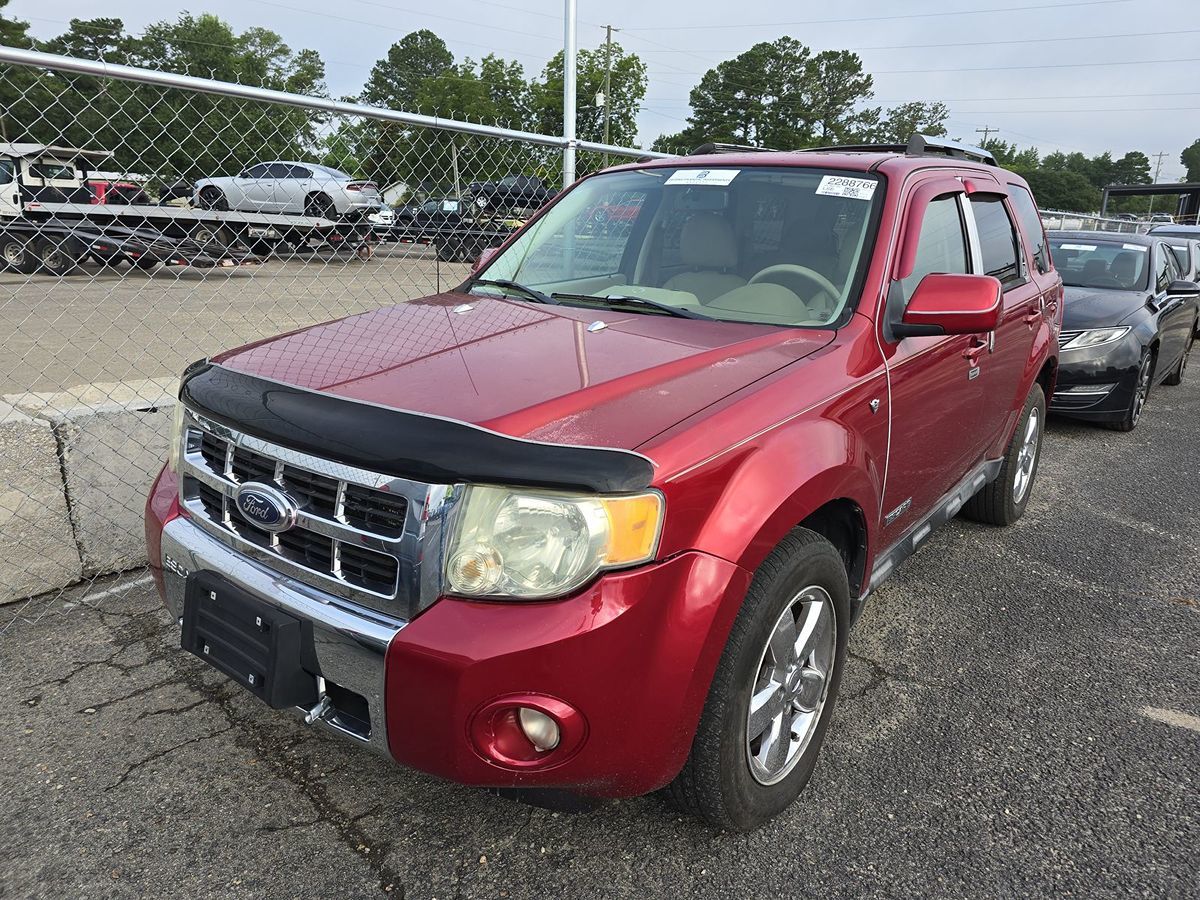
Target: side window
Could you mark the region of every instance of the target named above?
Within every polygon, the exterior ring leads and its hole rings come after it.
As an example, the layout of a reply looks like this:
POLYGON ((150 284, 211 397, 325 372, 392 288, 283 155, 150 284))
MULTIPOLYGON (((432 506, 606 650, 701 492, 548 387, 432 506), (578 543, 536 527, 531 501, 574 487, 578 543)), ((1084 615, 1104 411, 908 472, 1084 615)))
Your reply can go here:
POLYGON ((308 179, 313 177, 313 172, 305 167, 297 166, 288 166, 288 177, 294 179, 308 179))
POLYGON ((995 197, 971 198, 971 205, 975 218, 979 237, 984 274, 995 276, 1006 289, 1019 281, 1022 275, 1017 253, 1017 237, 1015 229, 1002 199, 995 197))
POLYGON ((1165 244, 1159 243, 1157 252, 1158 258, 1156 272, 1156 289, 1163 292, 1170 283, 1178 278, 1179 268, 1173 254, 1165 244))
POLYGON ((1043 224, 1032 195, 1024 188, 1018 185, 1007 185, 1008 193, 1028 244, 1030 253, 1039 272, 1048 272, 1050 268, 1049 252, 1043 224))
POLYGON ((265 164, 256 164, 248 169, 245 174, 245 177, 254 179, 266 177, 267 173, 269 167, 265 164))
POLYGON ((965 235, 957 195, 946 195, 931 202, 927 208, 922 223, 913 272, 901 282, 905 305, 925 275, 933 273, 968 273, 965 235))
POLYGON ((286 179, 291 177, 291 173, 292 167, 282 163, 274 163, 269 165, 268 170, 265 177, 273 179, 286 179))
POLYGON ((0 160, 0 185, 8 184, 13 181, 14 173, 14 166, 12 161, 8 159, 0 160))

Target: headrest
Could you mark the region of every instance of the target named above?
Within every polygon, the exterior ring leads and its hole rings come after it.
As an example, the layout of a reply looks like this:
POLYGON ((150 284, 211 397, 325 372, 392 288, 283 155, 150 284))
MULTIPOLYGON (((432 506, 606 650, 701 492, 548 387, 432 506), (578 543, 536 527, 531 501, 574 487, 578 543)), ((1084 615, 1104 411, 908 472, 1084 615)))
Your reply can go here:
POLYGON ((1082 272, 1082 276, 1088 280, 1093 280, 1104 276, 1108 274, 1108 264, 1102 259, 1090 259, 1085 262, 1082 272))
POLYGON ((720 269, 735 266, 737 262, 737 246, 732 227, 724 217, 710 212, 693 216, 683 226, 680 238, 680 254, 683 265, 715 269, 720 269))
POLYGON ((1131 251, 1122 251, 1115 256, 1109 266, 1109 274, 1124 283, 1132 283, 1136 275, 1138 267, 1136 254, 1131 251))

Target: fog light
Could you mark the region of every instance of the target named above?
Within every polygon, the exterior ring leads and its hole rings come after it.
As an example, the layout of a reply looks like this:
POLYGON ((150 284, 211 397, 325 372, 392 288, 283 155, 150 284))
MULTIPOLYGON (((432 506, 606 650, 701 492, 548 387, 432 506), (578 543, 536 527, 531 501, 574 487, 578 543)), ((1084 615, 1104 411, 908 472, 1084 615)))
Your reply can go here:
POLYGON ((556 722, 550 717, 541 711, 527 707, 520 707, 518 715, 520 725, 525 735, 538 750, 543 752, 551 750, 558 746, 560 738, 560 731, 556 722))

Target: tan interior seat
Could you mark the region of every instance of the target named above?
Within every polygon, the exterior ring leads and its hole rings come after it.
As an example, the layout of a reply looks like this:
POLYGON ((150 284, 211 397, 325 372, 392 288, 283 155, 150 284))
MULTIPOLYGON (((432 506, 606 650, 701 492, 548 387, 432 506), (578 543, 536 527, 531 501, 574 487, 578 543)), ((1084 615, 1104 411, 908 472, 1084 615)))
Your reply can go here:
POLYGON ((694 294, 701 303, 706 303, 719 296, 746 284, 746 279, 730 271, 737 263, 737 245, 733 230, 725 218, 717 214, 707 213, 694 216, 683 225, 680 238, 680 256, 683 264, 691 270, 682 272, 667 280, 663 287, 670 290, 684 291, 694 294))

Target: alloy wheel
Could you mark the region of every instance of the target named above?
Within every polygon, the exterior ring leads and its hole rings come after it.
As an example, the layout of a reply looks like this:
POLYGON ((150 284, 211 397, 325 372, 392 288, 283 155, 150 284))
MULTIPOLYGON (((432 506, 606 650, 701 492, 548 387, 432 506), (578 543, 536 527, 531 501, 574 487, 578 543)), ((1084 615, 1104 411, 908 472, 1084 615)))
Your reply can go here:
POLYGON ((1146 402, 1150 385, 1152 369, 1152 358, 1147 355, 1139 371, 1137 385, 1135 391, 1131 420, 1133 424, 1137 423, 1146 402))
POLYGON ((836 624, 832 599, 823 587, 812 585, 802 589, 786 604, 770 632, 755 673, 746 725, 746 755, 751 774, 759 784, 770 785, 779 782, 793 770, 816 730, 825 706, 835 658, 836 624))
POLYGON ((1015 503, 1020 503, 1028 490, 1033 478, 1041 436, 1041 413, 1035 405, 1030 411, 1018 456, 1013 484, 1013 499, 1015 503))

